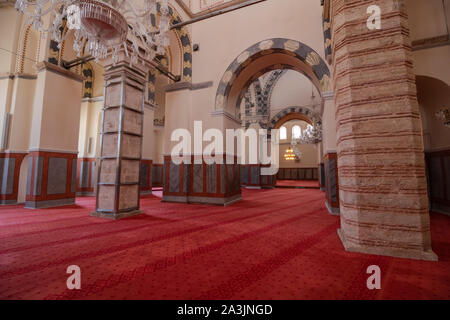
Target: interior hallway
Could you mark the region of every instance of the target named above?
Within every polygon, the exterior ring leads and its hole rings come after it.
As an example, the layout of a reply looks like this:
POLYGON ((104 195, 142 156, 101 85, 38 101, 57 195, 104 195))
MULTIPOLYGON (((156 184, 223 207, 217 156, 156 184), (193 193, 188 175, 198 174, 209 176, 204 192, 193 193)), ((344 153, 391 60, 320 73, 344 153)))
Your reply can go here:
POLYGON ((339 217, 330 215, 324 205, 325 195, 320 190, 297 189, 250 190, 243 189, 243 200, 227 207, 162 203, 157 196, 146 196, 141 199, 141 207, 145 214, 117 221, 111 221, 88 216, 95 208, 95 198, 77 198, 76 205, 51 209, 26 210, 20 205, 0 207, 0 299, 280 299, 450 299, 450 217, 440 214, 431 214, 432 245, 439 258, 439 263, 344 252, 338 237, 339 217), (371 290, 366 289, 366 268, 374 264, 379 265, 382 273, 382 290, 371 290), (66 268, 73 263, 81 267, 81 290, 70 291, 66 287, 66 268))

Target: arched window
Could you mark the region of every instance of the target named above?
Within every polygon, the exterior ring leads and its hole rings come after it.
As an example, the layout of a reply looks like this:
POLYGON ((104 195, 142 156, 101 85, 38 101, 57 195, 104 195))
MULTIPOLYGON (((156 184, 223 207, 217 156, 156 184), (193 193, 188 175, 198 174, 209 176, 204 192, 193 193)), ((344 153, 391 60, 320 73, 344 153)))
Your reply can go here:
POLYGON ((287 131, 286 127, 282 126, 280 129, 280 140, 286 140, 287 138, 287 131))
POLYGON ((301 130, 300 126, 296 125, 292 127, 292 139, 299 139, 301 136, 301 130))

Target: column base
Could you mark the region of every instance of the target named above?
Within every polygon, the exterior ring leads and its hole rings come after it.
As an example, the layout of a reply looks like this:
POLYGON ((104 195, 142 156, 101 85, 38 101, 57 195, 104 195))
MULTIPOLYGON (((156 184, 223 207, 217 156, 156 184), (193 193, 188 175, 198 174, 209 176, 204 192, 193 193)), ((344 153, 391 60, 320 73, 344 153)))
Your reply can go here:
POLYGON ((113 220, 117 220, 134 216, 139 215, 144 213, 143 211, 139 210, 132 210, 134 211, 124 212, 113 213, 99 212, 97 211, 91 212, 90 216, 101 218, 109 219, 113 220))
POLYGON ((215 197, 204 197, 190 196, 186 197, 180 196, 163 196, 162 201, 165 202, 190 203, 188 204, 205 204, 214 205, 227 206, 232 204, 238 201, 243 200, 241 194, 223 198, 215 197))
POLYGON ((64 206, 71 205, 75 204, 75 198, 68 198, 66 199, 49 200, 35 201, 26 201, 25 204, 25 208, 30 209, 34 209, 47 208, 64 206))
POLYGON ((356 252, 358 253, 369 254, 387 256, 419 260, 432 261, 438 261, 438 257, 432 250, 428 251, 424 251, 408 249, 400 249, 385 247, 375 247, 371 246, 359 245, 347 242, 344 235, 341 230, 342 229, 338 229, 337 232, 340 239, 346 251, 351 252, 356 252))
POLYGON ((325 201, 325 205, 330 214, 336 216, 340 216, 340 208, 333 207, 328 204, 328 201, 325 201))

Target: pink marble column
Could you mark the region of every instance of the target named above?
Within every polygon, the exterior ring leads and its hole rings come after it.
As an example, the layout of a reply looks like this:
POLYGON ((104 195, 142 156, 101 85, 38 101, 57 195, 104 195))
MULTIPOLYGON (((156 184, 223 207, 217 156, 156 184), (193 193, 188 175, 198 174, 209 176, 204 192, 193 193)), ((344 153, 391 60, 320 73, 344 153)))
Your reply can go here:
POLYGON ((421 123, 416 94, 415 79, 405 4, 403 0, 380 0, 374 1, 332 0, 331 5, 331 19, 334 81, 337 127, 337 144, 339 179, 341 224, 339 234, 346 250, 374 254, 429 260, 438 260, 431 248, 429 215, 421 123), (366 23, 368 18, 367 9, 370 5, 378 5, 381 9, 382 30, 369 30, 366 23))

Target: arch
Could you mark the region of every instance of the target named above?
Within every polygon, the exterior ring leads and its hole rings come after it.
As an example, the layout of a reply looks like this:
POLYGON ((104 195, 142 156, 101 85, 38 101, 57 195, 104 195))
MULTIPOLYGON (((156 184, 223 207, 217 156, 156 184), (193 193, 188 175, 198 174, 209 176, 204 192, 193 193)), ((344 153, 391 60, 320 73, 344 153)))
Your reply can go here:
POLYGON ((34 66, 38 60, 39 56, 39 49, 41 38, 41 34, 37 31, 31 25, 24 23, 22 26, 20 33, 17 47, 17 51, 15 67, 15 73, 28 73, 32 74, 35 73, 34 66))
MULTIPOLYGON (((176 35, 179 42, 181 48, 183 61, 182 62, 182 80, 188 82, 192 82, 192 52, 191 41, 186 27, 179 28, 173 29, 176 35)), ((157 70, 150 70, 148 77, 148 102, 156 106, 156 84, 157 70)), ((171 25, 177 24, 182 22, 180 15, 176 11, 176 10, 169 5, 169 9, 170 21, 171 25)), ((156 22, 156 18, 155 14, 151 14, 151 24, 153 28, 157 28, 156 22)), ((157 7, 157 11, 160 15, 161 11, 160 5, 158 2, 157 7)))
POLYGON ((332 62, 332 51, 331 40, 332 36, 331 31, 331 21, 330 10, 331 0, 324 0, 323 3, 323 18, 322 16, 323 24, 324 44, 325 52, 325 56, 327 61, 331 66, 332 62))
MULTIPOLYGON (((256 79, 253 83, 253 87, 255 95, 255 100, 257 108, 257 115, 269 116, 270 106, 270 101, 271 95, 275 86, 277 82, 285 71, 286 70, 275 70, 270 72, 263 87, 260 79, 256 79)), ((250 86, 244 96, 245 100, 250 93, 250 86)))
POLYGON ((15 71, 18 73, 23 73, 24 71, 25 61, 26 57, 29 34, 32 26, 30 25, 24 25, 21 31, 21 34, 19 40, 19 46, 17 52, 19 53, 16 58, 16 64, 15 71))
POLYGON ((448 101, 450 101, 450 87, 443 81, 439 79, 427 76, 418 75, 416 77, 417 99, 421 116, 422 127, 425 151, 434 150, 444 150, 450 148, 450 128, 446 124, 445 110, 450 113, 449 108, 448 101), (440 111, 444 111, 443 115, 440 111))
MULTIPOLYGON (((182 78, 184 81, 191 82, 192 80, 192 52, 191 41, 186 27, 179 28, 173 29, 181 43, 182 53, 183 59, 182 78)), ((183 22, 180 16, 175 9, 169 6, 169 14, 171 18, 170 21, 171 25, 174 25, 183 22)), ((151 16, 151 21, 152 27, 156 28, 156 18, 153 13, 151 16)), ((160 5, 158 2, 157 7, 157 11, 160 15, 161 9, 160 5)))
POLYGON ((282 110, 273 117, 270 122, 268 130, 277 129, 281 127, 285 123, 291 120, 301 120, 307 122, 308 124, 312 124, 311 118, 313 114, 311 110, 305 107, 289 107, 282 110))
POLYGON ((81 74, 86 78, 83 82, 82 91, 82 97, 85 98, 92 98, 93 92, 94 74, 92 65, 89 63, 85 63, 82 65, 82 69, 81 74))
MULTIPOLYGON (((50 39, 49 43, 48 58, 48 62, 53 64, 55 65, 59 65, 62 56, 60 48, 58 46, 58 42, 52 39, 50 39)), ((67 32, 66 24, 67 20, 66 17, 64 17, 59 28, 59 32, 61 33, 62 38, 66 31, 67 32)), ((61 43, 62 47, 63 43, 61 43)))
POLYGON ((266 83, 263 94, 266 104, 265 108, 267 109, 268 114, 270 114, 270 111, 271 99, 273 91, 278 81, 282 77, 285 72, 285 70, 274 70, 276 71, 272 71, 266 83))
POLYGON ((326 62, 322 59, 318 53, 308 46, 298 41, 282 38, 274 38, 258 42, 241 53, 229 66, 223 75, 218 87, 216 95, 215 106, 216 110, 239 106, 247 87, 263 74, 273 70, 282 69, 291 69, 302 73, 310 79, 321 94, 330 90, 330 72, 326 62), (253 67, 257 69, 252 71, 253 67))

